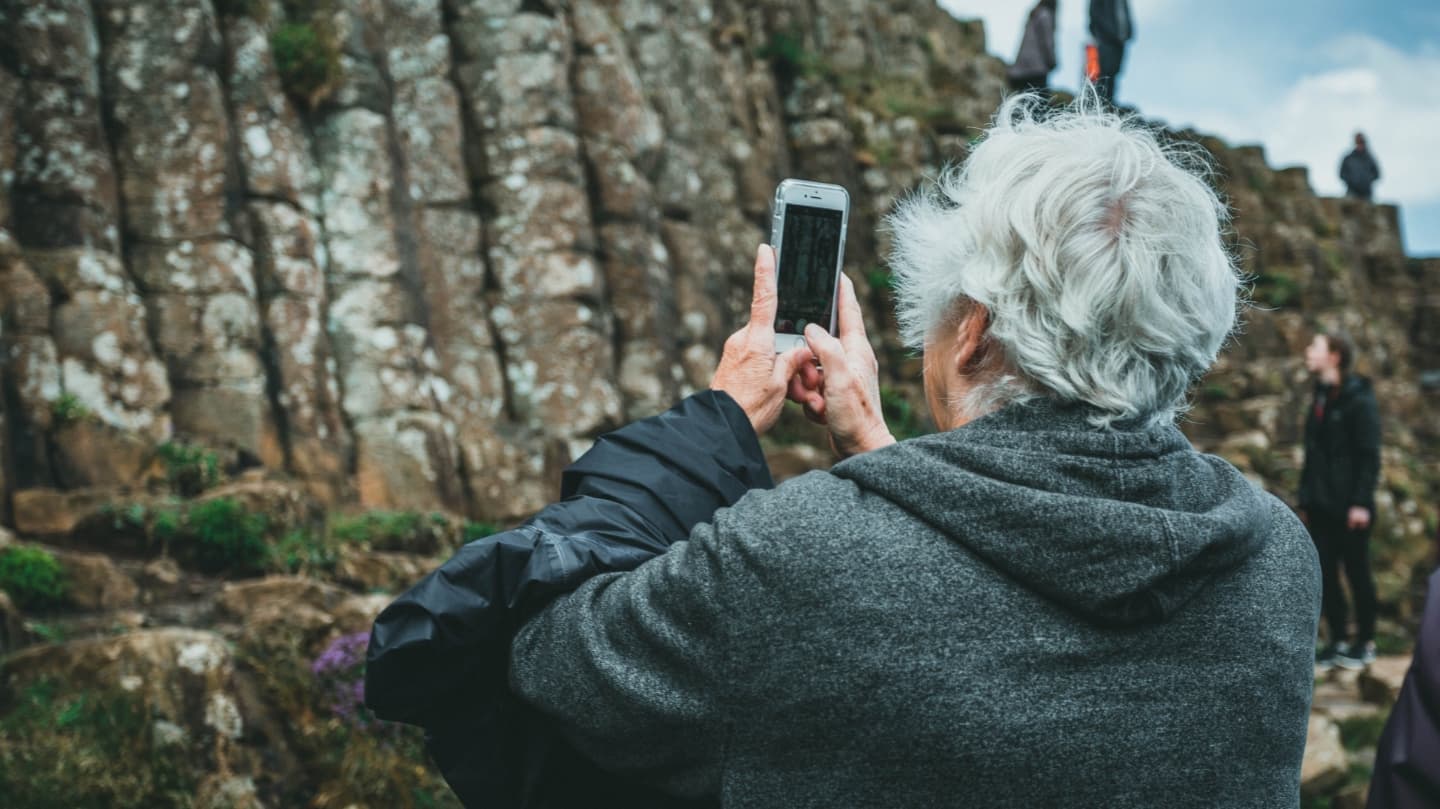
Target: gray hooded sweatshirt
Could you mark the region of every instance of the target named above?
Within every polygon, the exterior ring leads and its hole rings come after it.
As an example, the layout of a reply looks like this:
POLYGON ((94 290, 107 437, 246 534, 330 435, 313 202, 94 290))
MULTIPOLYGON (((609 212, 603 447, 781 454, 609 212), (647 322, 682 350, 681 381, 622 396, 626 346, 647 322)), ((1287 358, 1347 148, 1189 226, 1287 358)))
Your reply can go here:
POLYGON ((596 762, 681 795, 716 799, 727 807, 1295 807, 1307 725, 1320 586, 1316 552, 1297 518, 1221 459, 1196 453, 1173 425, 1096 430, 1078 410, 1041 402, 1007 408, 954 431, 907 441, 750 494, 664 554, 631 572, 599 576, 549 607, 521 630, 512 647, 511 686, 596 762))

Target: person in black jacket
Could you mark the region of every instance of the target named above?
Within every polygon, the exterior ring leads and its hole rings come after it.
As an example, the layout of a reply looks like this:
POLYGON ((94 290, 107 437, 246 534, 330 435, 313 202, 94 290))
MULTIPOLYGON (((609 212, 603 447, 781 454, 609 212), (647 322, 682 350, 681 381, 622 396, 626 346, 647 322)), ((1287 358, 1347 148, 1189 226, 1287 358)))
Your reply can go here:
POLYGON ((1096 88, 1102 98, 1113 105, 1116 95, 1117 77, 1122 67, 1126 43, 1134 37, 1134 28, 1128 0, 1091 0, 1089 8, 1089 29, 1095 40, 1099 55, 1099 78, 1096 82, 1096 88))
POLYGON ((1368 809, 1432 809, 1440 804, 1440 570, 1429 577, 1427 600, 1411 665, 1378 743, 1367 803, 1368 809))
POLYGON ((1368 149, 1367 141, 1363 133, 1356 133, 1355 138, 1355 148, 1343 159, 1340 169, 1340 177, 1346 186, 1349 197, 1367 201, 1372 200, 1373 184, 1381 177, 1378 164, 1368 149))
POLYGON ((1369 538, 1380 466, 1380 423, 1375 396, 1369 380, 1351 372, 1354 355, 1353 341, 1340 332, 1317 334, 1305 351, 1306 368, 1317 379, 1304 428, 1305 459, 1300 484, 1299 507, 1318 550, 1322 568, 1324 613, 1329 629, 1328 644, 1317 654, 1317 666, 1325 669, 1337 664, 1350 669, 1362 668, 1374 659, 1376 598, 1369 560, 1369 538), (1338 578, 1342 562, 1355 602, 1357 631, 1352 643, 1348 631, 1348 606, 1338 578))

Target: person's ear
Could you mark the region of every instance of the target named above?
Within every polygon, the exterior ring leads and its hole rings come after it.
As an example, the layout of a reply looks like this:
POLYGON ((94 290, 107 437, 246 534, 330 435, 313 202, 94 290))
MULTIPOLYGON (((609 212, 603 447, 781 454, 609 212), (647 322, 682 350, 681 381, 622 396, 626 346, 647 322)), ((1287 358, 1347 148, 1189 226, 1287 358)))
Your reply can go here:
POLYGON ((969 311, 956 327, 956 349, 952 357, 955 369, 962 374, 968 374, 982 364, 988 356, 988 338, 989 316, 988 309, 977 303, 972 303, 969 311))

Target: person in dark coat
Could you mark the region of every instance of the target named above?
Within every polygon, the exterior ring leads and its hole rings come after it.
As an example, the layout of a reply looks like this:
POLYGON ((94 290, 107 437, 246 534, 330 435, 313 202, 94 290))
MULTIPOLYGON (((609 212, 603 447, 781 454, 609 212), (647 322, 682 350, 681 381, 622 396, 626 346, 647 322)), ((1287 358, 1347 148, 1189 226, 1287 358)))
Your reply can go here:
POLYGON ((1369 536, 1374 514, 1374 495, 1380 472, 1380 421, 1375 396, 1369 380, 1352 372, 1355 349, 1349 337, 1339 332, 1317 334, 1305 351, 1305 365, 1316 381, 1307 409, 1304 432, 1305 455, 1298 498, 1300 510, 1319 553, 1324 587, 1323 604, 1329 631, 1328 644, 1317 654, 1317 666, 1323 669, 1336 665, 1352 669, 1362 668, 1375 658, 1374 637, 1377 604, 1370 564, 1369 536), (1348 606, 1339 581, 1342 564, 1355 602, 1357 630, 1352 640, 1348 627, 1348 606))
POLYGON ((1007 71, 1012 89, 1019 91, 1048 89, 1048 76, 1057 64, 1055 42, 1057 0, 1040 0, 1029 14, 1019 52, 1015 62, 1007 71))
POLYGON ((1366 809, 1433 809, 1440 806, 1440 570, 1430 576, 1424 612, 1412 662, 1378 743, 1366 809))
POLYGON ((1102 98, 1113 104, 1117 95, 1118 75, 1122 68, 1126 44, 1134 37, 1134 28, 1128 0, 1091 0, 1089 8, 1089 30, 1096 43, 1099 54, 1099 77, 1096 83, 1096 88, 1102 98))
POLYGON ((1369 150, 1366 138, 1363 133, 1356 133, 1354 149, 1342 160, 1339 172, 1340 177, 1346 186, 1347 196, 1366 201, 1371 201, 1373 193, 1373 185, 1381 176, 1377 161, 1369 150))

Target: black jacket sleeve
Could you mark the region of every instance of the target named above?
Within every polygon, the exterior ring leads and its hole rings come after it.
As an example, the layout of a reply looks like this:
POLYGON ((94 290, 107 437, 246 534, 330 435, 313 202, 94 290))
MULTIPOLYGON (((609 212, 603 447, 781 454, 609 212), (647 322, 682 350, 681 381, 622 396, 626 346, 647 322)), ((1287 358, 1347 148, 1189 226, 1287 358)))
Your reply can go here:
POLYGON ((1348 414, 1350 450, 1351 459, 1355 469, 1353 486, 1348 498, 1350 506, 1361 506, 1373 510, 1374 494, 1379 482, 1380 466, 1380 445, 1381 429, 1377 403, 1372 389, 1367 387, 1355 397, 1348 414))
POLYGON ((1440 571, 1430 577, 1425 610, 1411 666, 1379 741, 1367 805, 1373 809, 1411 809, 1440 806, 1440 571))
POLYGON ((524 793, 506 773, 535 772, 536 761, 517 761, 532 740, 524 713, 506 688, 506 670, 510 644, 518 626, 556 596, 601 573, 630 570, 657 555, 751 489, 774 486, 756 435, 743 411, 726 393, 708 391, 689 397, 667 412, 605 435, 563 474, 560 499, 514 530, 471 542, 387 607, 375 620, 367 653, 365 704, 380 718, 425 726, 436 762, 467 806, 482 798, 494 807, 498 796, 524 793))

